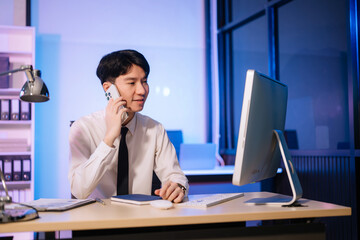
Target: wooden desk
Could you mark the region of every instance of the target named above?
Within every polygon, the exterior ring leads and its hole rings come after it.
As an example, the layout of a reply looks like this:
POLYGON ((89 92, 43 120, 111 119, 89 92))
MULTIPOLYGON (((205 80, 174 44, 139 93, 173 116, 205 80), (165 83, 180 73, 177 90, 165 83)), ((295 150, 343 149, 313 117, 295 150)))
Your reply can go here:
MULTIPOLYGON (((85 230, 108 229, 137 228, 166 226, 189 225, 240 222, 259 220, 273 220, 286 219, 315 218, 341 216, 351 216, 351 208, 327 203, 304 199, 300 199, 300 203, 308 207, 286 207, 264 206, 253 206, 243 203, 247 200, 257 197, 270 197, 277 194, 265 192, 261 193, 245 193, 245 196, 234 200, 211 207, 205 210, 201 209, 175 207, 169 210, 161 210, 148 206, 139 206, 126 204, 114 203, 109 200, 105 200, 106 206, 96 203, 63 212, 57 212, 40 213, 40 218, 33 221, 3 224, 0 225, 0 233, 13 232, 47 232, 63 230, 85 230)), ((192 195, 189 199, 201 197, 201 195, 192 195)))

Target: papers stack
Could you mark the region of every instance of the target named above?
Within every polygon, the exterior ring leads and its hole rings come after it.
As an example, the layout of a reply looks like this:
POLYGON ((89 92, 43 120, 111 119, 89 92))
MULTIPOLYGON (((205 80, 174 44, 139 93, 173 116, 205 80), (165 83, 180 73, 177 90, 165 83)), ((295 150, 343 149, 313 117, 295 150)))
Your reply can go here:
POLYGON ((30 151, 30 146, 28 146, 27 139, 0 139, 0 152, 23 152, 30 151))

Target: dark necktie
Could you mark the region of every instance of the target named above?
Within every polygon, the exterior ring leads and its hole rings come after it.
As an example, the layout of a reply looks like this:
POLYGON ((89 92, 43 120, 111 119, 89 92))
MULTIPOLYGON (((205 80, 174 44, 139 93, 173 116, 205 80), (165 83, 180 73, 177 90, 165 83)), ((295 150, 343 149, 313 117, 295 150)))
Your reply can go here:
POLYGON ((128 151, 126 143, 126 135, 128 131, 128 127, 122 127, 121 132, 121 139, 119 148, 118 159, 118 165, 117 186, 117 195, 124 195, 128 194, 128 166, 129 168, 128 159, 128 151))

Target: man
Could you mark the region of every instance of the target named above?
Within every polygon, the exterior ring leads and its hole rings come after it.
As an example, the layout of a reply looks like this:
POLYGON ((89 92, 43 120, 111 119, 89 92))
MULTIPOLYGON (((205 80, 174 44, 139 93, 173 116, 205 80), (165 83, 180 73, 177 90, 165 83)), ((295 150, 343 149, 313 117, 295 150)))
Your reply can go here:
POLYGON ((71 128, 69 137, 70 147, 70 168, 68 177, 71 184, 72 194, 77 198, 97 197, 106 198, 119 194, 151 194, 151 190, 153 171, 157 174, 162 183, 161 189, 156 189, 155 194, 174 202, 181 202, 186 194, 188 187, 188 182, 178 163, 175 150, 169 139, 163 126, 156 121, 139 113, 143 108, 149 92, 149 86, 147 80, 150 69, 148 62, 142 54, 133 50, 123 50, 108 54, 102 58, 97 69, 97 75, 101 82, 103 88, 106 92, 111 85, 115 85, 120 95, 116 100, 110 99, 105 110, 93 113, 74 122, 71 128), (119 146, 121 140, 126 140, 128 161, 119 146), (128 117, 125 122, 121 124, 121 115, 127 111, 128 117), (129 167, 122 167, 125 159, 129 167), (120 193, 123 185, 125 185, 125 193, 120 193))

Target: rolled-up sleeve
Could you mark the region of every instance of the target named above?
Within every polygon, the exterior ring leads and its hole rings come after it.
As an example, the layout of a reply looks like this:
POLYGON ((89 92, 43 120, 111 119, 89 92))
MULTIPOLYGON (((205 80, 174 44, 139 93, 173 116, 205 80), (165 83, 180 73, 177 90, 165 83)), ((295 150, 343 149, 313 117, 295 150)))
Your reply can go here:
POLYGON ((91 137, 91 134, 84 123, 80 121, 75 121, 71 128, 69 136, 70 152, 70 165, 68 177, 71 187, 72 194, 77 198, 87 198, 94 190, 103 176, 111 165, 111 162, 117 150, 117 148, 110 147, 102 141, 93 149, 94 147, 90 141, 91 137))
POLYGON ((166 131, 160 123, 157 133, 156 151, 155 162, 155 172, 163 182, 170 181, 178 183, 182 185, 186 188, 186 195, 187 195, 189 187, 187 178, 181 169, 178 161, 175 149, 168 137, 166 131))

